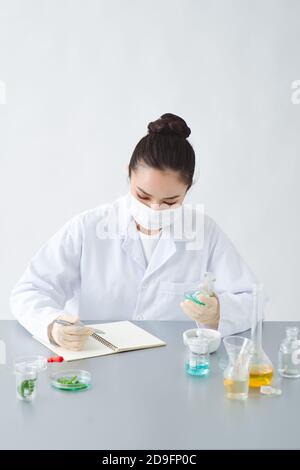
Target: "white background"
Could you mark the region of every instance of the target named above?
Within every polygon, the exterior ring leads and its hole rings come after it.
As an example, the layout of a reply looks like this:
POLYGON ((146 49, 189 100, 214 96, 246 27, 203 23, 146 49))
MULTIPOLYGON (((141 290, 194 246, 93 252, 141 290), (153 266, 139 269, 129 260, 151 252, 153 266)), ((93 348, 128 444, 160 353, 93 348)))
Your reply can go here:
POLYGON ((193 194, 194 202, 204 202, 207 211, 233 240, 243 257, 262 280, 271 298, 266 318, 277 320, 300 320, 298 297, 299 237, 300 105, 291 103, 292 82, 300 79, 300 1, 294 0, 151 0, 0 0, 0 79, 6 90, 6 102, 0 105, 0 318, 10 318, 8 300, 11 289, 22 273, 31 256, 61 225, 78 212, 113 200, 127 191, 126 168, 135 145, 146 133, 148 123, 167 111, 183 116, 192 130, 190 140, 196 152, 200 177, 193 194))

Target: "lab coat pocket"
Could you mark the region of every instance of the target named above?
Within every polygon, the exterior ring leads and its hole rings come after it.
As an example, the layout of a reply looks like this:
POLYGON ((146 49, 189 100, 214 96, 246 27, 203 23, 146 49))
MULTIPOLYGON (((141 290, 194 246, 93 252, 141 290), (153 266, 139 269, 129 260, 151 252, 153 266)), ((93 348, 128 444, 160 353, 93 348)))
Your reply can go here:
POLYGON ((198 281, 180 282, 173 282, 161 281, 159 287, 159 293, 164 294, 176 295, 184 297, 184 292, 189 291, 193 291, 199 288, 200 283, 199 279, 198 281))
POLYGON ((180 304, 184 299, 184 293, 187 291, 195 291, 199 286, 200 282, 199 281, 181 282, 172 282, 160 281, 158 289, 158 294, 157 298, 159 299, 158 304, 158 316, 160 320, 176 320, 181 321, 186 320, 191 321, 189 317, 181 310, 180 304))

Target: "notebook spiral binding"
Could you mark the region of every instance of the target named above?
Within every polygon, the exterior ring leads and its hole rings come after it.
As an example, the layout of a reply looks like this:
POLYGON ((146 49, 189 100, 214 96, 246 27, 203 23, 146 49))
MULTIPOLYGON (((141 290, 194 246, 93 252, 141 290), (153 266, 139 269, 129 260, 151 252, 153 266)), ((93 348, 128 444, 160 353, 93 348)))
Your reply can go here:
POLYGON ((95 332, 90 336, 92 337, 106 346, 111 349, 115 351, 118 349, 117 347, 105 339, 100 336, 96 333, 95 332))

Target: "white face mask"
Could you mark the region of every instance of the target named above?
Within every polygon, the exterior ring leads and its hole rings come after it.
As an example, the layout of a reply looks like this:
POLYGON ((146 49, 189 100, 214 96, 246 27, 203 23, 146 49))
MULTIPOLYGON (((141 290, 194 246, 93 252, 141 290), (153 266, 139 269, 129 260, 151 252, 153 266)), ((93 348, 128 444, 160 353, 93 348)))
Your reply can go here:
POLYGON ((145 228, 149 230, 157 230, 171 225, 179 218, 182 213, 182 207, 181 205, 173 209, 154 209, 146 205, 141 202, 130 193, 131 200, 130 207, 130 212, 133 217, 138 224, 145 228))

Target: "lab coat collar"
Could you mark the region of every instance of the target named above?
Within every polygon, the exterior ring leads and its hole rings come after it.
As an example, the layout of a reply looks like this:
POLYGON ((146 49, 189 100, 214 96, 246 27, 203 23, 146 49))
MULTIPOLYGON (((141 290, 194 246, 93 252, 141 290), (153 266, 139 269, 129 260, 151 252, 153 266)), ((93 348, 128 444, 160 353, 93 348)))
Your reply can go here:
POLYGON ((160 237, 158 240, 157 244, 151 257, 144 276, 144 279, 148 278, 152 274, 166 263, 176 252, 176 245, 174 240, 171 234, 169 226, 168 228, 163 229, 160 237))
POLYGON ((147 266, 146 267, 146 262, 141 241, 139 237, 138 231, 134 220, 132 218, 128 221, 127 228, 127 232, 122 243, 122 249, 145 271, 147 266))
POLYGON ((170 233, 169 228, 163 230, 158 240, 148 266, 147 266, 143 250, 142 244, 135 222, 132 218, 128 225, 128 234, 122 242, 122 248, 143 270, 143 281, 147 278, 162 266, 173 256, 176 251, 176 245, 170 233))
POLYGON ((128 194, 118 199, 112 206, 112 209, 106 219, 105 223, 108 233, 115 238, 119 238, 123 239, 122 244, 122 248, 141 268, 144 272, 144 279, 149 276, 162 266, 173 256, 176 251, 176 244, 178 242, 190 242, 194 239, 184 233, 181 237, 176 237, 176 243, 174 239, 173 227, 171 226, 164 228, 158 241, 149 263, 147 266, 140 237, 134 220, 130 212, 130 195, 128 194))

